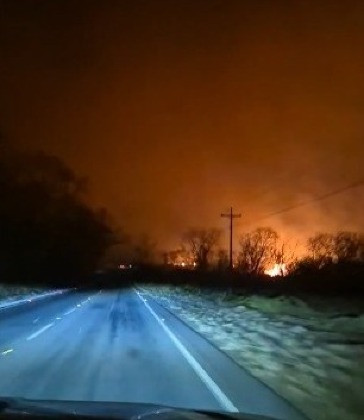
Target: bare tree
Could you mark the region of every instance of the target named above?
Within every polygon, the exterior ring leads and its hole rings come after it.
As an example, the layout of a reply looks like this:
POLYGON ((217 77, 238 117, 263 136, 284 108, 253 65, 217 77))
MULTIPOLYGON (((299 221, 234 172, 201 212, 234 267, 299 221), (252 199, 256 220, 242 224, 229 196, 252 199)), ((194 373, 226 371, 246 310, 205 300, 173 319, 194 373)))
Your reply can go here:
POLYGON ((279 267, 280 271, 280 275, 283 276, 288 273, 293 271, 296 264, 298 260, 296 254, 297 244, 293 247, 286 243, 283 242, 277 245, 275 250, 273 254, 274 254, 274 264, 279 267))
POLYGON ((336 262, 351 261, 360 260, 361 258, 362 251, 364 247, 363 238, 360 234, 353 232, 346 232, 342 231, 337 233, 334 237, 333 244, 333 249, 336 262))
POLYGON ((198 268, 203 269, 207 268, 213 253, 214 249, 218 243, 221 236, 221 231, 217 229, 212 228, 210 229, 191 229, 186 232, 183 236, 182 240, 188 249, 192 254, 195 262, 198 268))
POLYGON ((333 261, 334 255, 334 235, 329 233, 318 233, 313 236, 309 238, 307 243, 308 249, 311 254, 312 261, 317 264, 319 268, 333 261))
POLYGON ((243 271, 253 274, 262 274, 267 265, 273 262, 277 254, 277 242, 279 237, 276 231, 268 227, 260 227, 253 231, 242 235, 240 239, 239 267, 243 271))
POLYGON ((320 268, 328 264, 333 263, 363 260, 364 254, 364 236, 358 233, 342 231, 334 234, 328 233, 319 233, 308 239, 308 248, 311 253, 311 258, 318 266, 320 268))

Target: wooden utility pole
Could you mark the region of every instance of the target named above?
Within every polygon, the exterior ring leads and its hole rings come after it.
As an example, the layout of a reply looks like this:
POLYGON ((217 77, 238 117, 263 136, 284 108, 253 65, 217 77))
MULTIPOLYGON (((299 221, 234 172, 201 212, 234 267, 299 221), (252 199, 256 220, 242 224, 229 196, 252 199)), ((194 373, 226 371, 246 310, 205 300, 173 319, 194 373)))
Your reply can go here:
POLYGON ((229 259, 229 265, 231 272, 233 269, 233 219, 236 218, 240 218, 241 216, 241 214, 235 214, 233 213, 233 209, 231 206, 230 211, 230 212, 226 214, 222 213, 221 216, 221 217, 225 217, 230 219, 230 243, 229 254, 230 252, 229 259))

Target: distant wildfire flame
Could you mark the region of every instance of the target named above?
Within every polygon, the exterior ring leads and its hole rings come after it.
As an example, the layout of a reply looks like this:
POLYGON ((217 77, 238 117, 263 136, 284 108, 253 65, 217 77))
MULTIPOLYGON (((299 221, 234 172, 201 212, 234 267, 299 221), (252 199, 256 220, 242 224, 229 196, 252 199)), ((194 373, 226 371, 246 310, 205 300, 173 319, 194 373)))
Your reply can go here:
POLYGON ((273 268, 265 270, 264 273, 269 276, 271 277, 282 276, 286 275, 288 272, 286 266, 286 264, 282 263, 284 264, 275 264, 273 268))

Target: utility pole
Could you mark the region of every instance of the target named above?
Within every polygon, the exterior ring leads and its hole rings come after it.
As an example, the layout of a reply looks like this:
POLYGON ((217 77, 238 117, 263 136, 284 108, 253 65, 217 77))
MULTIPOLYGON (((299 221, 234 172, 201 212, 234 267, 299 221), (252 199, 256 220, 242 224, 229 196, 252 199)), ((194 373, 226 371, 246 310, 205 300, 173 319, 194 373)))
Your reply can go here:
POLYGON ((226 214, 222 213, 221 216, 221 217, 225 217, 230 219, 230 246, 229 253, 230 251, 229 265, 231 272, 233 269, 233 219, 236 218, 240 218, 241 216, 241 214, 235 214, 233 213, 233 209, 231 206, 230 211, 230 212, 226 214))

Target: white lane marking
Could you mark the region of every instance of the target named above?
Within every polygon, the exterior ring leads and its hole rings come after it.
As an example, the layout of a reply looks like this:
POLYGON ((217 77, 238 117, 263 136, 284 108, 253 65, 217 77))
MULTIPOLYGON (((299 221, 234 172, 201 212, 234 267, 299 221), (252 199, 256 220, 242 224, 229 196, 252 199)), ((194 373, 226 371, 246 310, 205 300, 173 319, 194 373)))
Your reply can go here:
POLYGON ((81 307, 81 304, 77 304, 77 307, 81 307))
POLYGON ((48 329, 52 327, 54 324, 54 322, 53 322, 49 324, 48 324, 40 329, 34 333, 27 337, 27 341, 31 340, 35 338, 44 332, 48 329))
POLYGON ((40 318, 39 317, 33 320, 33 324, 37 323, 38 322, 40 318))
POLYGON ((4 351, 0 354, 5 355, 14 351, 14 349, 9 349, 4 351))
POLYGON ((85 300, 80 303, 85 304, 89 301, 87 299, 85 300))
POLYGON ((146 300, 141 297, 138 291, 136 291, 137 294, 152 315, 170 338, 186 360, 201 380, 207 387, 212 393, 223 409, 229 412, 237 412, 239 411, 232 402, 221 389, 208 374, 186 348, 176 336, 165 324, 158 316, 155 312, 146 301, 146 300))
POLYGON ((56 317, 56 320, 61 320, 63 318, 59 317, 56 317))
POLYGON ((64 315, 68 315, 75 311, 76 309, 77 308, 73 308, 68 311, 64 313, 64 315))

